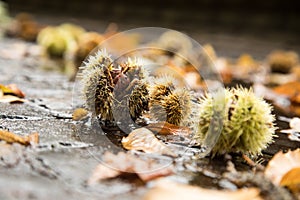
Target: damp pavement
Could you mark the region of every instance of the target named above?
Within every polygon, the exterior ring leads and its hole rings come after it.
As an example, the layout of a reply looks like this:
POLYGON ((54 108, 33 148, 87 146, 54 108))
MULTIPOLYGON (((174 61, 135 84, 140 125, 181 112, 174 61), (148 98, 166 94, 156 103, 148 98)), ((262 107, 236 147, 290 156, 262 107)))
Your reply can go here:
MULTIPOLYGON (((3 52, 10 54, 18 44, 28 47, 34 45, 19 40, 11 39, 2 39, 0 43, 0 84, 16 84, 26 95, 27 102, 20 104, 14 104, 0 103, 0 128, 5 129, 20 135, 26 135, 38 131, 40 138, 40 142, 38 146, 26 147, 18 144, 8 145, 2 141, 0 145, 0 199, 110 199, 128 199, 132 200, 141 199, 152 183, 141 186, 117 178, 112 180, 102 181, 93 186, 88 186, 87 181, 95 168, 101 161, 101 157, 105 151, 117 152, 120 148, 115 145, 116 141, 108 137, 99 127, 89 126, 90 122, 75 122, 71 119, 74 108, 79 107, 81 102, 77 84, 69 81, 67 76, 57 70, 45 70, 35 58, 29 57, 25 54, 4 56, 3 52)), ((211 188, 230 188, 230 184, 224 185, 216 180, 227 169, 223 160, 217 160, 213 161, 206 158, 196 162, 176 164, 176 172, 173 178, 182 182, 196 181, 198 186, 211 188)), ((242 170, 250 170, 249 166, 240 162, 236 167, 242 170)), ((157 158, 169 162, 170 158, 164 156, 157 158)), ((273 155, 277 150, 272 149, 265 155, 273 155)), ((290 148, 288 143, 285 148, 290 148)), ((53 69, 58 68, 53 65, 53 69)), ((182 161, 186 160, 183 156, 182 161)))
MULTIPOLYGON (((17 84, 20 89, 25 93, 27 102, 23 104, 12 104, 0 103, 0 127, 20 135, 24 135, 35 132, 39 132, 40 140, 39 145, 34 147, 25 147, 18 144, 7 145, 2 141, 0 145, 0 199, 106 199, 140 199, 144 189, 135 190, 133 185, 119 181, 104 182, 93 188, 87 186, 86 182, 95 168, 100 162, 100 156, 104 151, 100 144, 97 148, 94 144, 88 142, 82 141, 76 132, 76 125, 71 119, 73 108, 73 91, 74 83, 68 81, 68 77, 57 71, 46 71, 36 66, 32 58, 8 56, 0 56, 0 79, 1 84, 17 84), (93 156, 92 151, 96 152, 93 156)), ((16 44, 25 43, 18 40, 6 39, 0 41, 0 51, 8 50, 16 44)), ((83 134, 88 134, 88 130, 83 134)), ((32 44, 25 44, 29 46, 32 44)))

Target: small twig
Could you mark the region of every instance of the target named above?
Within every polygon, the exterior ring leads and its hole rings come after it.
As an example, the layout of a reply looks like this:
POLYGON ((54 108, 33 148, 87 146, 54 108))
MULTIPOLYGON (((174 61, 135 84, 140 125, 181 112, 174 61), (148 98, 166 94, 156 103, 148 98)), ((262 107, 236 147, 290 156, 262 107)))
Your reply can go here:
POLYGON ((249 166, 254 167, 259 170, 263 171, 264 169, 264 167, 260 164, 255 162, 250 158, 246 155, 244 153, 242 156, 243 158, 249 166))

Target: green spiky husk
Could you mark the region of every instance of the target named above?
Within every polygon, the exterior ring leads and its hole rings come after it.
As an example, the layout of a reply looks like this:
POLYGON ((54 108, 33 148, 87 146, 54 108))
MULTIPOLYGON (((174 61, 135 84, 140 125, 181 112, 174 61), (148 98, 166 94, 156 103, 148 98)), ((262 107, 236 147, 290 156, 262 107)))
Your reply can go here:
POLYGON ((212 155, 234 152, 238 152, 249 155, 257 155, 271 143, 272 143, 275 131, 274 121, 274 117, 271 113, 272 109, 270 105, 260 98, 256 97, 251 89, 235 88, 237 89, 226 89, 222 95, 217 96, 217 98, 212 97, 212 95, 207 95, 200 100, 199 113, 197 117, 198 120, 196 126, 197 126, 196 139, 202 143, 207 135, 214 111, 219 113, 223 125, 220 136, 212 150, 212 155), (220 107, 218 111, 218 105, 225 105, 220 107), (222 112, 221 108, 224 108, 222 112))

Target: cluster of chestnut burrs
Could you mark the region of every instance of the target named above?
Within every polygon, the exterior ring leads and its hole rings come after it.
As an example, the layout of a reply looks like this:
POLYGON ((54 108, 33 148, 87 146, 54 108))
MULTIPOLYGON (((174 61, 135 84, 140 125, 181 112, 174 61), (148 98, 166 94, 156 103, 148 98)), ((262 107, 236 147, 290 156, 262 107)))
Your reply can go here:
POLYGON ((275 134, 274 117, 271 113, 272 107, 261 98, 254 95, 252 89, 238 88, 220 90, 216 96, 209 93, 204 94, 201 98, 196 98, 194 92, 186 88, 178 87, 174 78, 167 76, 154 77, 150 76, 141 60, 136 58, 132 58, 113 60, 111 56, 104 50, 98 50, 94 55, 90 55, 87 60, 83 63, 81 76, 82 74, 83 93, 86 104, 86 108, 102 121, 114 123, 130 123, 146 116, 151 120, 158 121, 165 121, 171 124, 188 127, 191 129, 196 140, 201 143, 209 132, 213 115, 217 112, 222 122, 221 132, 218 140, 212 151, 213 154, 222 154, 230 152, 239 152, 250 155, 257 155, 271 143, 275 134))

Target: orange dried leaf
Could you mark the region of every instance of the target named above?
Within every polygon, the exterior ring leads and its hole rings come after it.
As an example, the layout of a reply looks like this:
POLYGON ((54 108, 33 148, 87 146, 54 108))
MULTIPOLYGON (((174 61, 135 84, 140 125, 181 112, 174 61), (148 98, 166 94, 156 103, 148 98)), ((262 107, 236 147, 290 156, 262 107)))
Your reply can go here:
POLYGON ((35 133, 31 134, 28 136, 23 137, 10 132, 5 130, 0 130, 0 140, 3 140, 7 142, 8 143, 19 143, 25 145, 29 145, 33 143, 38 143, 39 141, 39 137, 38 133, 35 133))
POLYGON ((179 126, 174 125, 167 122, 158 122, 156 123, 152 123, 147 126, 147 128, 154 132, 159 134, 162 135, 176 135, 187 136, 191 134, 191 130, 187 127, 179 126))
POLYGON ((6 141, 8 143, 15 143, 26 144, 26 142, 24 138, 8 131, 2 130, 0 130, 0 139, 6 141))
POLYGON ((16 84, 10 84, 6 86, 8 88, 13 92, 11 93, 18 97, 23 98, 25 97, 25 93, 20 90, 17 86, 16 84))
POLYGON ((25 136, 25 140, 29 142, 31 144, 38 144, 39 142, 39 134, 37 133, 33 133, 27 136, 25 136))
POLYGON ((177 155, 173 152, 163 143, 157 139, 153 133, 149 130, 145 128, 140 128, 131 132, 128 136, 123 138, 122 140, 122 144, 125 149, 130 150, 139 150, 143 151, 147 153, 154 153, 172 156, 172 157, 176 157, 177 155))
POLYGON ((300 149, 295 149, 297 150, 287 152, 287 153, 278 152, 269 162, 265 170, 265 176, 271 180, 274 184, 279 185, 281 181, 285 175, 287 173, 291 170, 295 168, 299 168, 300 166, 300 149))
POLYGON ((221 191, 201 188, 199 187, 174 183, 169 181, 161 181, 144 196, 143 200, 181 200, 185 199, 194 200, 200 200, 198 199, 205 200, 263 200, 259 195, 260 191, 256 188, 241 189, 234 191, 221 191))
POLYGON ((294 192, 300 192, 300 167, 296 167, 287 172, 282 178, 280 182, 281 187, 282 186, 286 186, 287 187, 294 192))
POLYGON ((296 81, 292 81, 294 82, 289 82, 287 83, 274 88, 273 91, 278 94, 287 96, 291 101, 296 103, 300 103, 300 82, 296 81))

